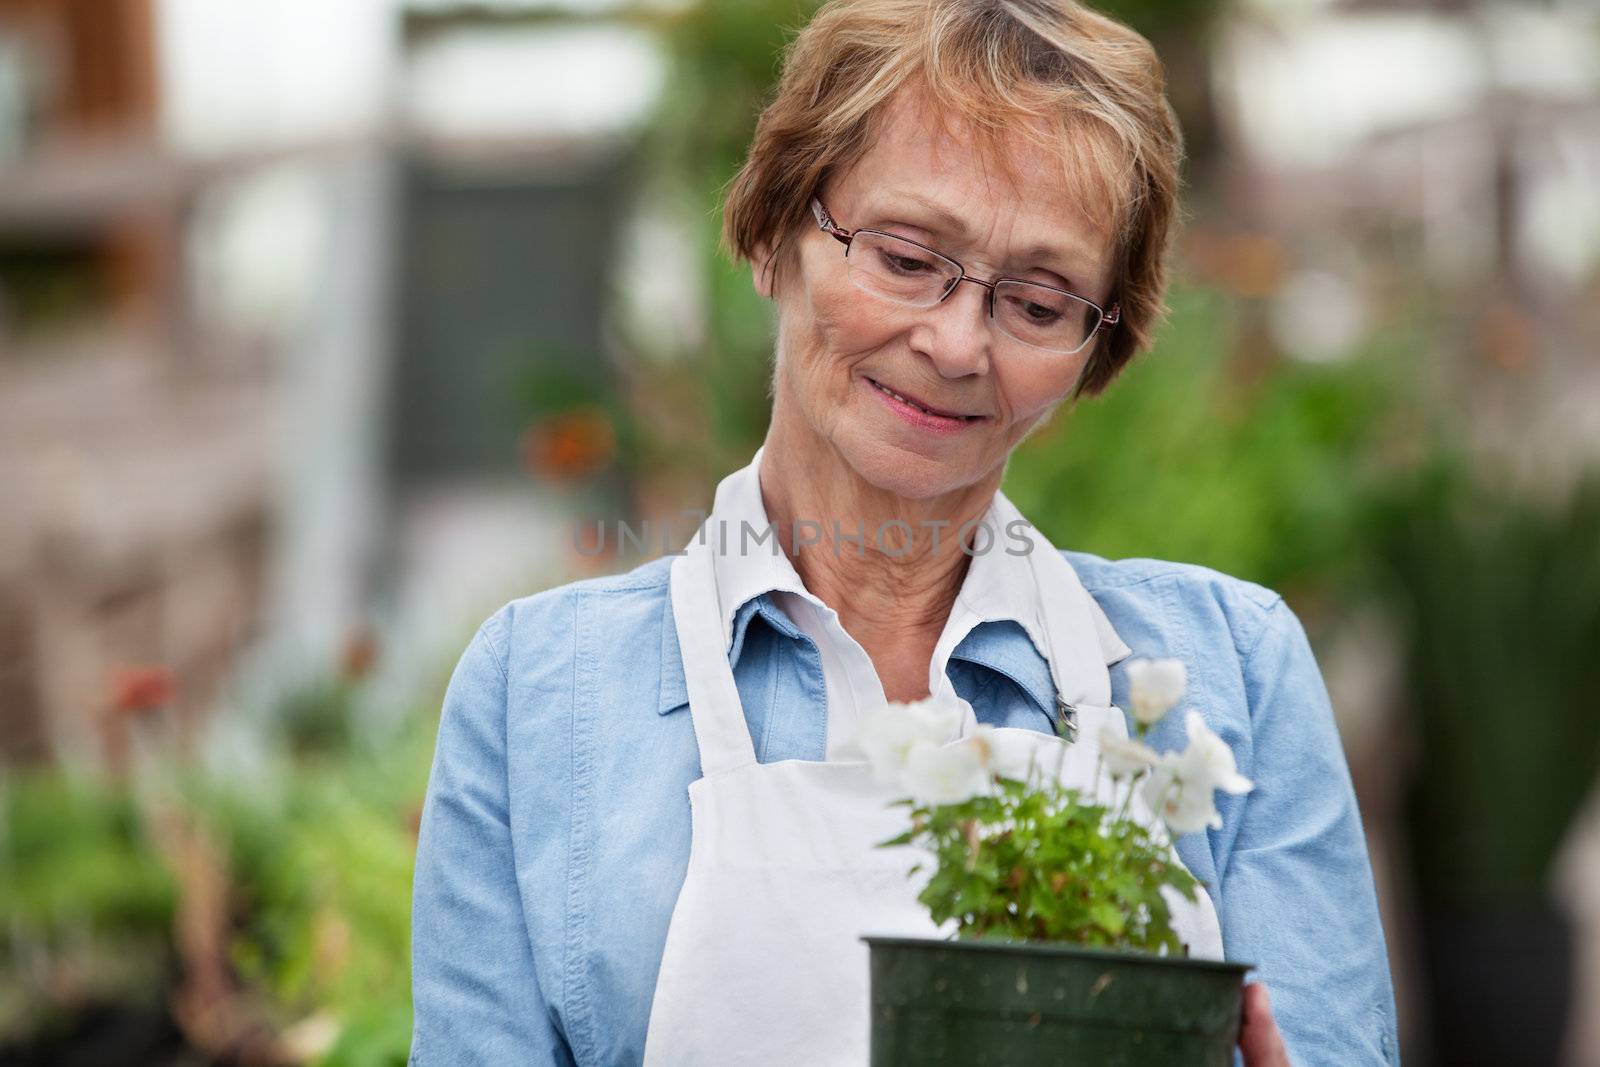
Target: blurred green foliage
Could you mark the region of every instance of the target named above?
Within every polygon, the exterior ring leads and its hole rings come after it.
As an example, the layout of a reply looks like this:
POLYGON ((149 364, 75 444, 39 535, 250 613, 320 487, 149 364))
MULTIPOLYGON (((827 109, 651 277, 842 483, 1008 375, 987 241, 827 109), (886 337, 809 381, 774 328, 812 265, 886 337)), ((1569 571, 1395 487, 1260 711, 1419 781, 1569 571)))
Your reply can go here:
POLYGON ((1328 364, 1300 363, 1269 354, 1264 366, 1236 343, 1242 304, 1216 290, 1188 289, 1171 294, 1172 315, 1154 350, 1137 358, 1103 395, 1064 409, 1016 450, 1006 472, 1005 492, 1053 543, 1112 557, 1143 556, 1200 563, 1265 585, 1326 592, 1365 552, 1363 494, 1380 484, 1418 426, 1417 392, 1413 377, 1420 325, 1396 324, 1346 361, 1328 364))
MULTIPOLYGON (((174 886, 169 873, 145 840, 134 801, 117 783, 61 771, 35 770, 12 774, 0 789, 0 893, 7 932, 25 934, 48 946, 82 934, 110 939, 162 930, 172 914, 174 886)), ((13 937, 4 942, 8 955, 19 947, 13 937)))
POLYGON ((1600 767, 1600 473, 1591 471, 1568 495, 1540 501, 1488 477, 1459 453, 1443 453, 1411 477, 1395 484, 1374 504, 1372 589, 1389 607, 1403 640, 1405 701, 1412 710, 1416 746, 1424 756, 1410 779, 1406 804, 1416 880, 1424 899, 1458 905, 1530 900, 1546 893, 1553 860, 1600 767))
POLYGON ((134 802, 119 784, 62 770, 30 769, 0 776, 0 1047, 12 1036, 47 1034, 69 1024, 68 1017, 77 1006, 109 1001, 146 1004, 159 992, 171 964, 169 937, 177 892, 175 880, 144 833, 134 802))
POLYGON ((697 221, 692 230, 706 301, 706 344, 680 356, 686 373, 693 376, 703 397, 706 477, 711 478, 738 457, 748 455, 766 432, 773 319, 770 305, 755 293, 747 267, 735 265, 720 247, 720 211, 725 190, 738 171, 764 103, 780 72, 782 49, 820 4, 816 0, 707 0, 668 25, 665 39, 672 61, 672 74, 644 151, 646 182, 664 185, 687 200, 685 208, 697 221))
POLYGON ((415 846, 414 825, 431 755, 434 722, 423 717, 390 748, 351 755, 333 764, 301 765, 287 772, 281 788, 271 795, 232 795, 214 788, 193 796, 194 806, 226 848, 240 921, 233 943, 232 960, 241 978, 268 995, 286 1024, 321 1010, 339 1022, 339 1038, 323 1063, 334 1065, 404 1064, 411 1032, 409 959, 410 885, 415 846))
POLYGON ((312 678, 287 691, 280 700, 275 718, 275 726, 292 755, 306 757, 343 754, 353 742, 358 712, 357 702, 359 686, 339 675, 312 678))
POLYGON ((265 772, 244 779, 191 766, 150 763, 125 782, 87 780, 49 769, 11 777, 0 790, 0 1042, 39 1036, 54 1015, 73 1006, 40 978, 66 965, 101 967, 120 947, 152 965, 109 973, 89 992, 101 999, 144 1003, 171 981, 182 894, 205 895, 204 876, 160 846, 159 812, 175 813, 216 848, 227 898, 226 965, 252 1003, 262 1001, 279 1031, 320 1015, 333 1022, 334 1042, 315 1062, 340 1067, 398 1067, 406 1062, 411 1032, 409 957, 410 886, 416 831, 437 725, 437 701, 424 698, 396 729, 374 738, 352 724, 361 683, 342 676, 291 689, 276 710, 277 732, 259 758, 265 772), (318 712, 330 720, 308 734, 306 722, 318 712))

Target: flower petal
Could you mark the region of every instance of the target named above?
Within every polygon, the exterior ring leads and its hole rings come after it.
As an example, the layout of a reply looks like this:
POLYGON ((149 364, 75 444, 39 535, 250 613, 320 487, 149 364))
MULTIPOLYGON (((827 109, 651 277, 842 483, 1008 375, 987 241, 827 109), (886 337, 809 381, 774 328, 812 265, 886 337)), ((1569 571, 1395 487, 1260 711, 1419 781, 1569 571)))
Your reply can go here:
POLYGON ((1128 664, 1127 670, 1130 686, 1130 701, 1134 718, 1143 725, 1151 725, 1163 718, 1181 699, 1187 687, 1187 674, 1185 665, 1180 659, 1137 659, 1128 664))

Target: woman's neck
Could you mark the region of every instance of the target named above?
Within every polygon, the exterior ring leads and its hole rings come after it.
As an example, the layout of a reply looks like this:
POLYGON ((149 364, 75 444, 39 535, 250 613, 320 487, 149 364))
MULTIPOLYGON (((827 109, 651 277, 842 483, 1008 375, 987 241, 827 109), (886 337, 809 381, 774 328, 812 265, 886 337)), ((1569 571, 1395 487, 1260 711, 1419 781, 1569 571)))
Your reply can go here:
POLYGON ((862 645, 874 662, 889 700, 907 700, 927 695, 928 664, 965 576, 971 557, 961 549, 961 528, 984 518, 998 484, 979 483, 939 497, 923 499, 902 497, 865 482, 828 442, 808 433, 798 442, 774 419, 763 449, 759 483, 768 518, 807 590, 838 613, 843 628, 862 645))

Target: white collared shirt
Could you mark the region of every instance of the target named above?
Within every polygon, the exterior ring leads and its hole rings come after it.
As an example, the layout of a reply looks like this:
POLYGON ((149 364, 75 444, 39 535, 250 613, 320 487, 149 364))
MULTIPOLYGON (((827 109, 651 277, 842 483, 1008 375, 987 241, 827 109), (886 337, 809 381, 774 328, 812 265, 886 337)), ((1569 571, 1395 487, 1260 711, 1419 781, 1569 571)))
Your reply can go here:
MULTIPOLYGON (((711 536, 719 538, 714 563, 725 645, 731 645, 734 619, 741 605, 765 592, 818 648, 825 685, 827 708, 827 759, 838 759, 863 717, 888 705, 882 683, 866 650, 842 627, 837 612, 806 589, 771 527, 761 494, 758 473, 764 445, 747 466, 725 479, 712 510, 711 536)), ((1031 533, 1007 524, 1025 521, 999 490, 982 520, 991 535, 985 550, 985 533, 976 531, 971 562, 929 664, 929 693, 956 695, 946 669, 951 654, 979 622, 1012 620, 1021 625, 1043 657, 1049 656, 1034 575, 1018 539, 1031 533)))

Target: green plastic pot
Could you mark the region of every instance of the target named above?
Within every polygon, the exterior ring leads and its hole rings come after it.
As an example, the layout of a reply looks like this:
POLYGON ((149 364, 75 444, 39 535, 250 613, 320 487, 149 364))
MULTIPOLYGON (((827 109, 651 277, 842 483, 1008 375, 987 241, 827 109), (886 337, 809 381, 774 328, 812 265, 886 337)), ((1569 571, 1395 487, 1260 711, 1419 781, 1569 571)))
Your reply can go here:
POLYGON ((1239 1035, 1243 978, 1250 964, 1106 951, 1059 944, 864 937, 870 947, 871 1067, 945 1064, 1027 1067, 1044 1064, 1230 1067, 1239 1035))

